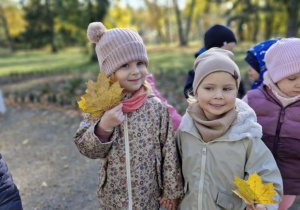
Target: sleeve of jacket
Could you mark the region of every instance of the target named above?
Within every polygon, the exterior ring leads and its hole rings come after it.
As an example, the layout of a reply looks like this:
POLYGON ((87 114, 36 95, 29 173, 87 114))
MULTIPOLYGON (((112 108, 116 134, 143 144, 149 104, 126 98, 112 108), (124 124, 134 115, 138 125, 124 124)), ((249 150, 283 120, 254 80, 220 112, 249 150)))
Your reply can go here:
POLYGON ((162 155, 163 187, 163 195, 168 198, 171 199, 181 198, 183 195, 183 181, 180 167, 179 158, 176 147, 173 128, 172 123, 168 109, 166 109, 165 114, 162 115, 161 123, 160 136, 160 140, 162 147, 162 155))
POLYGON ((248 179, 248 175, 256 172, 262 179, 262 183, 268 183, 272 182, 274 186, 274 190, 278 193, 271 198, 279 202, 275 204, 265 204, 268 210, 278 209, 278 204, 281 202, 283 194, 283 186, 282 179, 281 175, 274 158, 271 152, 266 146, 261 139, 258 138, 254 140, 247 140, 247 162, 245 167, 245 171, 247 174, 245 178, 248 179))
POLYGON ((179 128, 176 132, 175 137, 175 141, 177 152, 177 153, 179 157, 180 167, 182 164, 182 152, 181 137, 181 131, 179 128))
POLYGON ((0 210, 22 210, 22 204, 21 199, 19 193, 19 191, 13 181, 12 176, 8 169, 7 165, 3 159, 2 160, 2 156, 0 153, 0 210))
POLYGON ((117 132, 118 128, 116 126, 110 138, 110 141, 106 143, 101 143, 97 136, 95 134, 95 127, 100 120, 99 118, 97 119, 93 119, 89 118, 88 114, 85 114, 84 117, 83 121, 81 122, 79 127, 74 137, 74 141, 80 153, 87 157, 92 159, 105 158, 108 153, 110 149, 112 144, 117 137, 117 132))

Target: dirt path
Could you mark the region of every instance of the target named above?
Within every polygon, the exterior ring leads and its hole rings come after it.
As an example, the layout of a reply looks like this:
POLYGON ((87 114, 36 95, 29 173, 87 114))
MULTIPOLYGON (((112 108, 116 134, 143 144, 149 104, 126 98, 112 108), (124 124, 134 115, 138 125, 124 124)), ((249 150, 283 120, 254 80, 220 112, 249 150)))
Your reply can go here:
POLYGON ((72 139, 75 132, 80 123, 81 117, 77 112, 73 111, 59 110, 51 111, 51 109, 16 107, 9 106, 6 115, 0 117, 0 151, 4 159, 7 163, 16 185, 18 186, 22 200, 24 210, 48 210, 53 209, 92 210, 99 209, 96 192, 97 188, 98 170, 99 166, 97 160, 91 160, 81 155, 78 151, 72 139))
MULTIPOLYGON (((97 188, 98 170, 98 164, 97 160, 91 160, 81 155, 78 151, 72 139, 75 132, 80 122, 81 118, 78 112, 72 111, 56 110, 37 108, 13 107, 9 106, 6 116, 0 116, 0 151, 4 159, 7 163, 16 185, 18 186, 22 200, 24 210, 54 210, 58 209, 79 210, 95 210, 99 209, 96 192, 97 188)), ((300 196, 289 210, 300 210, 300 196)))

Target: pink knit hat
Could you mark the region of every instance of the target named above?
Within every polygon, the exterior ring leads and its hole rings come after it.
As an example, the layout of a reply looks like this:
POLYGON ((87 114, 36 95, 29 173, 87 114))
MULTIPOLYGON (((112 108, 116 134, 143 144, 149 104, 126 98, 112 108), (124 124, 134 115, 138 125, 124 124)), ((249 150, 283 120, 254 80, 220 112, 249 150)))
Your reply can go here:
POLYGON ((124 64, 134 60, 139 60, 144 61, 147 67, 149 63, 146 50, 142 39, 138 33, 134 29, 120 28, 116 28, 108 30, 106 28, 101 22, 94 22, 89 24, 87 31, 87 36, 90 41, 97 44, 95 48, 97 55, 101 71, 106 75, 109 76, 124 64))
POLYGON ((270 76, 274 83, 276 83, 284 78, 289 76, 300 72, 300 39, 298 38, 282 38, 270 47, 267 51, 265 55, 265 62, 270 76))

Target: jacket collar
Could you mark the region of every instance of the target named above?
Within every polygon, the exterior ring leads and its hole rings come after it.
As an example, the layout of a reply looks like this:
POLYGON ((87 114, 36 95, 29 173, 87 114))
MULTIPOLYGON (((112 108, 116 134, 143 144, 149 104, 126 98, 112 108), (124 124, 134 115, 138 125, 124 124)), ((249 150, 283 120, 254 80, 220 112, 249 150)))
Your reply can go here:
MULTIPOLYGON (((248 104, 239 99, 236 99, 236 105, 238 108, 238 115, 236 119, 226 133, 220 137, 217 138, 211 141, 236 141, 240 140, 244 138, 254 139, 261 138, 262 136, 262 130, 261 126, 257 123, 257 119, 254 111, 250 108, 248 104)), ((179 129, 183 132, 185 132, 189 133, 199 139, 203 141, 201 136, 199 132, 194 124, 192 117, 186 112, 182 119, 179 129)))
POLYGON ((202 138, 197 128, 196 127, 192 118, 188 112, 186 112, 182 119, 181 123, 179 127, 181 131, 186 132, 187 132, 202 140, 202 138))

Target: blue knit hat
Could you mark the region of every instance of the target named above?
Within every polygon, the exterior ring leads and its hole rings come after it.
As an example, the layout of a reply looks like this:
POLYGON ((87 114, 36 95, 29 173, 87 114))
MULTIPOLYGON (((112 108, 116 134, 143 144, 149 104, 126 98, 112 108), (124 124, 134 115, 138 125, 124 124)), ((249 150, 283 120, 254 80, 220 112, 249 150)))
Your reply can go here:
POLYGON ((265 63, 265 54, 268 49, 275 43, 280 39, 277 38, 273 38, 275 39, 270 39, 259 43, 250 48, 247 52, 247 56, 245 57, 245 61, 254 69, 260 74, 259 79, 253 82, 252 85, 252 89, 256 89, 259 85, 260 86, 263 81, 263 75, 267 70, 265 63))
POLYGON ((227 27, 222 25, 216 24, 206 31, 204 38, 204 42, 206 50, 207 50, 213 47, 221 47, 231 42, 233 42, 237 43, 234 33, 227 27))

